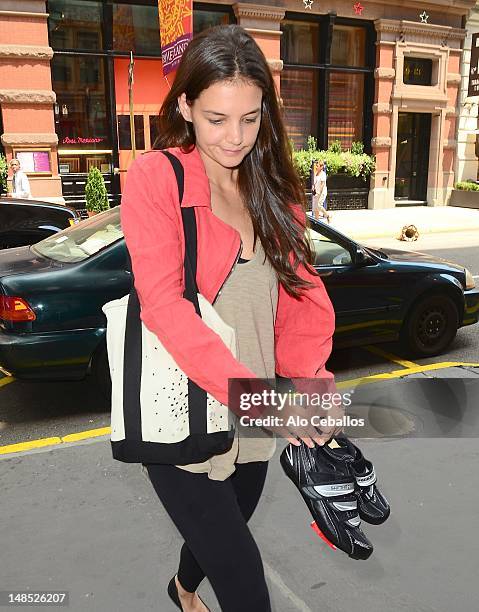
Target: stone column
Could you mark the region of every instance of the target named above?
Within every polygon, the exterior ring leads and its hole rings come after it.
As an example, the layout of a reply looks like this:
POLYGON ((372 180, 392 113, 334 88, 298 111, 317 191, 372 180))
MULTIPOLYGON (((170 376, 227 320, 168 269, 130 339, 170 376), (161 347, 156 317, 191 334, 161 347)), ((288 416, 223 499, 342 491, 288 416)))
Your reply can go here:
POLYGON ((458 127, 456 169, 456 181, 464 181, 470 179, 476 180, 478 176, 478 159, 476 155, 476 142, 479 136, 476 132, 478 127, 478 111, 479 97, 468 98, 468 92, 471 50, 472 33, 479 31, 479 8, 477 4, 470 14, 466 27, 467 35, 464 43, 463 58, 461 69, 461 80, 458 111, 458 127))
POLYGON ((283 67, 283 63, 280 57, 280 38, 282 33, 280 29, 280 23, 284 17, 286 9, 277 7, 245 3, 234 3, 233 8, 238 24, 245 28, 254 38, 265 55, 271 68, 278 92, 280 91, 280 74, 283 67))
POLYGON ((58 139, 55 130, 53 107, 56 98, 52 88, 50 62, 54 54, 48 43, 48 32, 46 6, 45 0, 0 0, 0 103, 3 120, 4 133, 0 136, 8 159, 12 157, 15 149, 45 149, 50 153, 51 167, 51 174, 29 176, 33 198, 63 202, 60 176, 58 175, 57 150, 58 139))
POLYGON ((390 207, 391 196, 394 192, 394 179, 390 173, 392 151, 391 146, 392 142, 391 135, 394 123, 392 115, 391 97, 393 84, 395 77, 395 69, 393 65, 394 55, 394 44, 389 41, 378 40, 376 54, 375 85, 375 93, 373 109, 374 114, 372 148, 376 159, 376 169, 371 178, 371 188, 369 196, 368 208, 381 209, 390 207))

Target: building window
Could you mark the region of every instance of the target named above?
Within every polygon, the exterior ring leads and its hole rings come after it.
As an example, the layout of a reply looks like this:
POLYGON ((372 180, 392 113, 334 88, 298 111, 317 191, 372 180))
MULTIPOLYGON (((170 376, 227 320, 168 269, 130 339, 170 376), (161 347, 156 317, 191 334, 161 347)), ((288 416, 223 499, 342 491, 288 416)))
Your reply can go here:
POLYGON ((159 126, 160 126, 159 115, 150 115, 149 118, 150 141, 150 147, 153 148, 156 141, 160 133, 159 126))
POLYGON ((283 103, 283 111, 288 133, 296 148, 305 147, 309 134, 316 138, 319 147, 325 149, 334 141, 339 140, 344 150, 350 148, 354 141, 363 141, 366 151, 371 151, 372 119, 372 103, 374 88, 374 30, 372 24, 353 25, 332 15, 314 17, 310 20, 297 20, 291 12, 282 23, 281 58, 284 63, 281 75, 281 96, 283 103))
POLYGON ((94 149, 100 149, 111 148, 111 144, 105 90, 105 67, 103 58, 92 56, 71 56, 55 55, 52 60, 52 68, 53 88, 56 93, 57 99, 54 110, 56 129, 59 139, 59 147, 77 149, 81 148, 94 149))
POLYGON ((48 5, 49 19, 48 19, 50 42, 51 46, 56 50, 70 49, 75 50, 79 49, 92 51, 101 50, 103 46, 102 35, 102 2, 94 2, 82 0, 49 0, 48 5))
POLYGON ((281 79, 281 97, 283 101, 283 115, 287 128, 289 138, 293 140, 296 149, 304 146, 306 138, 309 134, 313 135, 317 133, 317 129, 318 113, 311 110, 319 107, 317 95, 318 89, 318 75, 317 71, 304 69, 302 70, 295 70, 289 69, 282 72, 281 79))
POLYGON ((217 7, 202 3, 198 3, 194 2, 193 19, 193 33, 195 34, 214 26, 219 25, 225 25, 230 23, 234 23, 234 18, 233 13, 230 7, 217 7))
POLYGON ((432 84, 432 72, 433 64, 432 59, 408 57, 404 57, 403 82, 406 84, 429 86, 432 84))
MULTIPOLYGON (((124 150, 131 150, 132 148, 130 124, 130 115, 118 115, 118 127, 119 149, 124 150)), ((135 139, 135 145, 137 150, 145 150, 144 121, 143 115, 134 115, 135 139)))
POLYGON ((366 31, 363 27, 347 26, 334 24, 333 31, 331 53, 331 64, 340 66, 365 67, 366 36, 366 31))
POLYGON ((357 74, 346 72, 331 72, 329 76, 329 106, 328 129, 328 146, 335 141, 340 141, 343 149, 348 149, 354 141, 362 141, 363 137, 364 80, 364 74, 357 74))
POLYGON ((319 62, 319 50, 320 46, 319 35, 319 23, 315 22, 302 22, 290 20, 283 20, 281 29, 283 33, 281 36, 281 57, 284 62, 304 64, 311 64, 319 62))
POLYGON ((135 54, 161 56, 161 48, 159 28, 159 17, 157 4, 153 6, 134 5, 130 4, 113 3, 113 48, 117 51, 133 51, 135 54))

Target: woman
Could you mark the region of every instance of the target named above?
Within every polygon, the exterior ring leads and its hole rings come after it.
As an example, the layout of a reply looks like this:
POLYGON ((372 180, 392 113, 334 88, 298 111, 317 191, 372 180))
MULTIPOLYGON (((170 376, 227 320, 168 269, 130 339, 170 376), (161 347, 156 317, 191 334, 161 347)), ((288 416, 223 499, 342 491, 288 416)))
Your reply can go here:
MULTIPOLYGON (((144 324, 153 331, 188 376, 222 403, 228 405, 228 378, 242 378, 307 377, 333 378, 324 366, 330 354, 335 315, 321 280, 309 265, 311 254, 305 236, 305 198, 299 178, 293 168, 273 80, 266 59, 254 40, 240 26, 218 26, 196 36, 186 49, 173 84, 160 110, 160 135, 154 149, 167 149, 181 160, 185 174, 184 193, 181 206, 195 206, 198 257, 197 280, 200 291, 237 334, 238 359, 196 314, 191 302, 183 298, 183 270, 184 242, 177 185, 170 165, 163 153, 152 151, 134 162, 129 170, 121 206, 122 225, 130 256, 144 324), (309 323, 313 319, 319 324, 311 331, 309 323)), ((206 574, 224 612, 268 612, 271 608, 260 553, 247 524, 256 507, 264 485, 268 463, 275 450, 274 428, 250 430, 237 431, 231 450, 202 463, 178 466, 149 463, 145 465, 157 494, 184 539, 178 571, 167 587, 171 598, 184 611, 203 612, 208 609, 195 592, 206 574)), ((300 444, 299 438, 310 446, 326 442, 335 432, 292 427, 279 432, 292 443, 300 444)))
POLYGON ((325 205, 327 194, 327 180, 324 161, 320 160, 314 164, 313 195, 313 213, 315 218, 325 217, 328 223, 330 223, 331 215, 326 209, 325 205))

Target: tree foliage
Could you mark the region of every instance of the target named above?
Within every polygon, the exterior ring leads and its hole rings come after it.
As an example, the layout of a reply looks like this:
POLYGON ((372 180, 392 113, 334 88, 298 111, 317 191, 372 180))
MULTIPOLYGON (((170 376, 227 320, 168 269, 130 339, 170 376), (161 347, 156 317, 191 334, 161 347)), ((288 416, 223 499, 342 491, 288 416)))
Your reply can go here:
POLYGON ((86 209, 91 212, 101 212, 110 208, 108 200, 107 192, 103 176, 98 168, 92 167, 89 172, 85 188, 86 204, 86 209))

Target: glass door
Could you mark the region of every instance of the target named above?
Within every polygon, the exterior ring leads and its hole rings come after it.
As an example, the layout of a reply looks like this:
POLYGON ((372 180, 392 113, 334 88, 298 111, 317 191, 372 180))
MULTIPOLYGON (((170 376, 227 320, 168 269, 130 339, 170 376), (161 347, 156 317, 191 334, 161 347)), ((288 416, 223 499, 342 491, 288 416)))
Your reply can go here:
POLYGON ((423 113, 399 113, 398 120, 395 189, 395 200, 406 200, 427 201, 427 186, 431 129, 431 114, 423 113))

